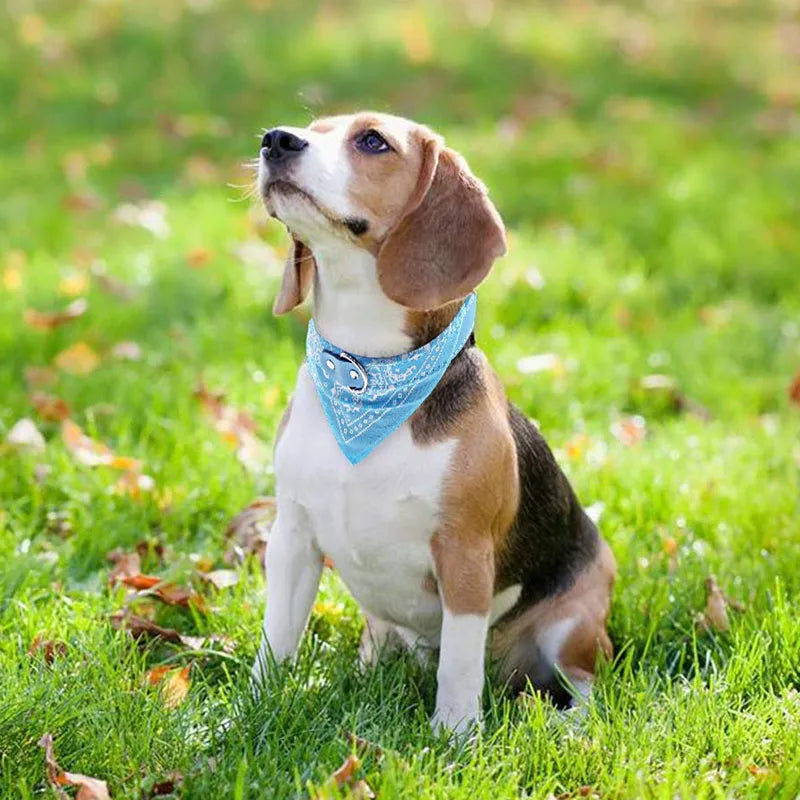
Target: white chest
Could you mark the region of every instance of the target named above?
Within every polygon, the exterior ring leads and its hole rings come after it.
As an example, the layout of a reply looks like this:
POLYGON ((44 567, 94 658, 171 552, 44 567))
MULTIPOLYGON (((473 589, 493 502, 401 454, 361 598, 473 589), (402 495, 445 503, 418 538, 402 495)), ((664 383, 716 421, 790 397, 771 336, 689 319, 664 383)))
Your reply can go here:
POLYGON ((425 588, 426 578, 434 571, 429 542, 436 528, 442 484, 456 445, 454 439, 422 447, 413 442, 409 425, 405 423, 359 464, 351 465, 343 455, 328 424, 306 366, 301 367, 289 421, 277 447, 275 460, 279 506, 285 497, 301 509, 310 535, 322 551, 331 557, 349 590, 360 604, 377 617, 408 628, 436 645, 441 622, 441 606, 438 597, 425 588))

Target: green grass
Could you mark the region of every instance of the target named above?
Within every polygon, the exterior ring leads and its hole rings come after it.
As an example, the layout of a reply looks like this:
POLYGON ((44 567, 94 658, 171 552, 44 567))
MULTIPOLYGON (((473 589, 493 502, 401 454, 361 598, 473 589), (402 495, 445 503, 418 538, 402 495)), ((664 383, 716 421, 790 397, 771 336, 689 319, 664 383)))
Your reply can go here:
POLYGON ((590 786, 602 797, 795 798, 800 792, 800 511, 799 507, 800 417, 786 390, 800 363, 800 70, 796 3, 494 3, 437 4, 233 2, 30 2, 5 3, 0 24, 0 441, 20 417, 35 418, 48 443, 43 454, 0 453, 0 797, 50 797, 39 738, 51 731, 62 767, 107 779, 115 798, 145 798, 148 783, 178 769, 184 798, 307 797, 351 752, 347 732, 369 739, 361 774, 381 797, 496 798, 578 796, 590 786), (480 292, 478 337, 517 403, 538 421, 585 504, 605 503, 601 526, 620 563, 610 627, 619 656, 603 668, 591 710, 582 721, 560 715, 538 698, 515 704, 486 689, 484 733, 471 745, 436 740, 427 727, 435 690, 434 670, 398 657, 364 673, 355 666, 360 614, 334 573, 328 571, 298 665, 279 674, 260 707, 249 701, 246 683, 260 627, 263 578, 251 558, 236 586, 209 597, 208 614, 159 607, 156 620, 187 634, 225 633, 236 644, 231 654, 212 644, 197 652, 157 642, 141 648, 108 621, 126 602, 122 589, 108 589, 106 552, 150 538, 166 545, 165 564, 148 555, 143 567, 180 582, 194 581, 197 557, 223 567, 226 522, 257 495, 272 493, 273 475, 245 471, 191 394, 200 379, 254 416, 261 439, 270 440, 302 354, 304 318, 273 319, 270 311, 286 237, 229 184, 244 184, 261 126, 369 106, 418 118, 442 131, 485 181, 509 228, 510 250, 480 292), (157 490, 137 499, 113 491, 119 472, 76 464, 54 424, 37 419, 22 375, 80 340, 104 357, 88 376, 60 373, 51 391, 69 402, 75 422, 120 453, 141 459, 157 490), (24 324, 24 309, 62 307, 61 278, 95 264, 137 290, 127 303, 89 278, 87 315, 51 332, 24 324), (726 594, 744 603, 727 633, 696 634, 695 615, 705 606, 704 579, 713 573, 726 594), (191 664, 193 681, 185 702, 170 711, 143 677, 157 663, 191 664), (115 208, 138 197, 163 201, 170 233, 164 238, 115 221, 115 208), (642 377, 664 373, 707 415, 687 414, 641 388, 642 377), (613 422, 631 413, 645 416, 648 436, 629 448, 611 434, 613 422), (66 642, 67 653, 50 664, 26 651, 37 634, 66 642), (517 360, 544 351, 560 357, 560 370, 522 375, 517 360), (121 362, 108 355, 115 342, 137 341, 142 360, 121 362), (255 262, 236 255, 257 241, 266 249, 255 262))

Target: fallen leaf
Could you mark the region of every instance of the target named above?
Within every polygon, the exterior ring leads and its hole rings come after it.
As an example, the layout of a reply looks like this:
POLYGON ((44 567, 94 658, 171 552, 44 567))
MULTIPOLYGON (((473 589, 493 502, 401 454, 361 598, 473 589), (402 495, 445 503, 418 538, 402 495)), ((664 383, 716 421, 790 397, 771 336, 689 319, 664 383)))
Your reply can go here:
POLYGON ((611 432, 619 442, 628 447, 632 447, 638 445, 644 440, 646 433, 646 420, 641 415, 635 415, 620 418, 613 423, 611 427, 611 432))
POLYGON ((177 631, 170 628, 165 628, 143 617, 131 614, 126 611, 122 611, 111 615, 110 619, 113 627, 118 630, 127 630, 134 639, 149 638, 163 639, 165 641, 178 644, 182 643, 182 635, 177 631))
POLYGON ((791 384, 789 390, 789 396, 790 402, 800 406, 800 371, 798 371, 791 384))
POLYGON ((148 799, 162 796, 172 794, 178 790, 183 782, 183 774, 178 771, 172 771, 162 778, 157 779, 152 785, 146 795, 148 799))
POLYGON ((193 268, 201 268, 206 266, 213 259, 213 254, 208 248, 202 247, 195 247, 190 249, 186 256, 187 265, 193 268))
POLYGON ((45 751, 45 757, 48 782, 60 798, 69 798, 62 786, 78 787, 78 791, 74 800, 110 800, 108 787, 105 781, 78 773, 72 773, 63 771, 56 761, 53 752, 53 742, 52 735, 47 733, 40 739, 39 744, 45 751))
POLYGON ((150 592, 157 598, 168 605, 189 608, 190 605, 202 612, 206 611, 205 600, 192 589, 167 582, 156 576, 139 574, 130 576, 124 576, 120 578, 120 582, 129 587, 141 592, 150 592))
POLYGON ((57 367, 65 372, 76 375, 83 375, 88 374, 95 370, 100 363, 100 357, 87 343, 79 341, 59 353, 54 359, 54 363, 57 367))
POLYGON ((215 589, 220 590, 231 587, 237 584, 239 580, 239 573, 233 570, 225 569, 218 569, 199 574, 202 580, 212 585, 215 589))
POLYGON ((45 388, 53 385, 58 381, 59 375, 57 371, 51 367, 43 366, 30 366, 25 368, 23 373, 26 384, 32 388, 45 388))
POLYGON ((162 583, 162 579, 156 576, 137 574, 125 576, 120 579, 125 585, 140 591, 148 590, 162 583))
POLYGON ((127 553, 116 551, 112 551, 106 556, 114 565, 108 577, 109 584, 113 585, 127 578, 140 574, 141 570, 141 559, 139 553, 135 551, 127 553))
POLYGON ((225 403, 225 394, 211 392, 203 383, 195 389, 194 394, 206 412, 211 418, 215 428, 225 441, 235 448, 240 461, 250 472, 259 472, 268 458, 268 447, 255 436, 256 424, 250 415, 225 403))
POLYGON ((83 294, 87 291, 89 282, 86 272, 73 271, 66 274, 59 280, 58 290, 60 294, 70 297, 76 297, 83 294))
POLYGON ((728 603, 714 576, 710 575, 705 581, 707 597, 705 609, 697 618, 697 625, 700 630, 705 631, 713 630, 724 632, 729 630, 729 623, 727 611, 728 603))
POLYGON ((232 549, 226 552, 225 559, 228 563, 241 562, 248 554, 256 555, 262 563, 267 544, 268 537, 276 512, 276 500, 272 497, 260 497, 255 500, 232 519, 226 530, 226 538, 232 539, 232 549))
POLYGON ((145 678, 146 683, 151 686, 155 686, 160 684, 168 673, 177 669, 174 665, 169 664, 167 665, 159 665, 153 668, 146 673, 145 678))
POLYGON ((64 419, 62 423, 62 437, 67 448, 78 462, 87 466, 107 466, 118 469, 138 471, 141 467, 141 461, 130 457, 117 455, 104 443, 97 441, 86 435, 80 427, 70 419, 64 419))
POLYGON ((53 312, 44 312, 33 309, 26 309, 24 313, 24 319, 27 324, 36 328, 46 330, 58 327, 76 319, 84 315, 88 309, 88 301, 84 298, 78 298, 61 311, 53 312))
POLYGON ((152 492, 155 488, 155 480, 150 476, 145 474, 141 474, 137 465, 132 468, 125 471, 115 484, 115 491, 120 494, 126 495, 131 497, 135 500, 140 500, 145 493, 152 492))
POLYGON ((32 656, 41 651, 45 662, 48 665, 52 664, 55 658, 65 656, 67 652, 67 646, 65 642, 58 640, 44 639, 41 634, 34 638, 27 652, 27 656, 32 656))
POLYGON ((361 760, 354 754, 350 754, 342 764, 331 776, 335 783, 340 786, 352 782, 356 771, 360 769, 361 765, 361 760))
POLYGON ((37 391, 31 395, 30 401, 39 416, 44 420, 54 422, 62 421, 71 415, 71 410, 69 404, 60 397, 42 392, 37 391))
POLYGON ((162 697, 164 706, 169 709, 173 709, 179 706, 185 699, 188 693, 190 686, 189 674, 192 665, 188 665, 180 670, 173 671, 164 682, 161 689, 162 697))
POLYGON ((5 441, 7 445, 14 449, 22 452, 39 453, 44 452, 46 444, 43 436, 36 426, 34 422, 28 418, 22 418, 16 422, 12 428, 8 431, 5 441))

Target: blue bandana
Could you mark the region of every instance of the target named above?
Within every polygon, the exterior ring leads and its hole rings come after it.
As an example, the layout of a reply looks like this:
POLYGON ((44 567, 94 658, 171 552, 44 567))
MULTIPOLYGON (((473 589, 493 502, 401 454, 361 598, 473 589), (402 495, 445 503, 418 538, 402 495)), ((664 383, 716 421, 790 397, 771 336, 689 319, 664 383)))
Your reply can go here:
POLYGON ((469 295, 448 327, 429 343, 411 352, 388 358, 354 356, 340 349, 320 336, 313 323, 309 322, 306 346, 307 363, 329 424, 343 453, 352 464, 358 463, 407 420, 433 391, 453 359, 465 345, 473 331, 476 305, 475 293, 469 295))

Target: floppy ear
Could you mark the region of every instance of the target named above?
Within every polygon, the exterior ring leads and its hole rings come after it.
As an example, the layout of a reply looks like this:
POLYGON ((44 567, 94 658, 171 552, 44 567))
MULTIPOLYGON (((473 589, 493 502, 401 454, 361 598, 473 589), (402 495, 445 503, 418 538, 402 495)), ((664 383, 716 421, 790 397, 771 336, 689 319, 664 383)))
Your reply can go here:
POLYGON ((292 236, 292 241, 285 265, 280 290, 273 304, 273 314, 280 315, 288 312, 304 301, 311 287, 313 280, 315 264, 313 254, 309 248, 296 237, 292 236))
POLYGON ((424 310, 433 309, 469 293, 486 277, 495 259, 505 253, 505 232, 501 218, 489 199, 485 188, 471 173, 465 161, 455 152, 442 146, 439 139, 430 136, 423 144, 423 159, 417 186, 401 219, 385 238, 377 257, 378 279, 383 290, 389 298, 409 308, 424 310))

